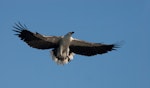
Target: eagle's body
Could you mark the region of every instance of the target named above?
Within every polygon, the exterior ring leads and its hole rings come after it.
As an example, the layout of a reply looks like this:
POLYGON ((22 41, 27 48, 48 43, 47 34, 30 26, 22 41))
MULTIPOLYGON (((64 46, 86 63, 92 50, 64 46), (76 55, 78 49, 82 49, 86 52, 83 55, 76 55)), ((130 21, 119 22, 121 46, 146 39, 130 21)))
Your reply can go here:
POLYGON ((73 57, 74 53, 70 53, 70 49, 69 48, 71 40, 72 42, 72 38, 71 35, 75 32, 70 32, 68 33, 60 39, 60 43, 58 47, 51 51, 52 59, 59 64, 64 64, 68 63, 72 58, 73 60, 73 57))
POLYGON ((13 30, 16 32, 18 32, 17 36, 19 37, 30 46, 34 48, 41 49, 50 49, 52 48, 51 52, 52 58, 53 60, 59 64, 65 64, 72 60, 74 55, 77 54, 83 55, 86 56, 91 56, 99 54, 107 53, 109 51, 114 50, 118 47, 114 44, 108 44, 96 43, 92 43, 76 39, 72 38, 72 34, 75 32, 70 32, 63 36, 45 36, 38 33, 33 33, 27 30, 29 29, 24 25, 24 26, 19 23, 20 24, 15 24, 17 25, 13 27, 17 30, 13 30))

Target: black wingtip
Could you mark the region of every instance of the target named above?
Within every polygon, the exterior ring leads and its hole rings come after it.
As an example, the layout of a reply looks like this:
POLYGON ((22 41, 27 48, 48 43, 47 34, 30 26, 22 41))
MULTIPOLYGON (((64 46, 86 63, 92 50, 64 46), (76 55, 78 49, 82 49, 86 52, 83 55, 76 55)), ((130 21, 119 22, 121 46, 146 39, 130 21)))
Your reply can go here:
POLYGON ((16 25, 12 27, 18 30, 27 30, 28 29, 26 25, 25 24, 23 25, 19 22, 14 24, 16 25))
POLYGON ((117 50, 115 49, 119 48, 124 45, 125 41, 120 41, 114 44, 113 45, 113 50, 117 50))
POLYGON ((12 31, 20 33, 20 30, 15 30, 13 29, 12 31))
POLYGON ((14 35, 20 36, 21 35, 23 31, 28 30, 26 25, 25 24, 23 25, 19 22, 13 24, 16 24, 12 27, 15 29, 11 30, 17 33, 15 34, 14 35))
POLYGON ((16 24, 12 27, 15 29, 11 30, 18 33, 20 33, 24 30, 27 30, 28 29, 26 25, 24 24, 23 26, 19 21, 18 23, 14 23, 16 24))

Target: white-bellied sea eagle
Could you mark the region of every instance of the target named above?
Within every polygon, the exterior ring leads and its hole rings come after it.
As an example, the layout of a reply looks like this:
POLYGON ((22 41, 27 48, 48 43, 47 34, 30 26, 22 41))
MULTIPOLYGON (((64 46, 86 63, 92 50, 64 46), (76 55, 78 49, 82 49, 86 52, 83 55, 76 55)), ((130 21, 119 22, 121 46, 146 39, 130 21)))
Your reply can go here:
POLYGON ((56 63, 61 64, 66 64, 72 60, 74 55, 77 54, 87 56, 94 56, 94 55, 107 53, 109 51, 115 50, 118 46, 116 44, 112 44, 94 43, 88 42, 81 40, 77 40, 79 39, 72 38, 72 34, 75 32, 68 32, 66 35, 62 36, 48 36, 42 35, 36 32, 37 33, 34 33, 28 30, 29 29, 25 26, 27 25, 23 25, 19 23, 14 25, 15 30, 12 30, 18 33, 16 34, 19 38, 25 42, 31 47, 44 50, 45 49, 52 49, 51 52, 52 58, 56 63))

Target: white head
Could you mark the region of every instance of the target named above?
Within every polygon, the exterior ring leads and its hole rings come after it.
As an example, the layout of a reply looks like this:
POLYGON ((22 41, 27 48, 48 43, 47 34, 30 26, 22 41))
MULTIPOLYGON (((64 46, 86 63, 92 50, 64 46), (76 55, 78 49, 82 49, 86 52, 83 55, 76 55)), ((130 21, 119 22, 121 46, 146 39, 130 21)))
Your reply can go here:
POLYGON ((65 36, 71 37, 73 33, 74 35, 74 32, 73 32, 68 32, 65 36))

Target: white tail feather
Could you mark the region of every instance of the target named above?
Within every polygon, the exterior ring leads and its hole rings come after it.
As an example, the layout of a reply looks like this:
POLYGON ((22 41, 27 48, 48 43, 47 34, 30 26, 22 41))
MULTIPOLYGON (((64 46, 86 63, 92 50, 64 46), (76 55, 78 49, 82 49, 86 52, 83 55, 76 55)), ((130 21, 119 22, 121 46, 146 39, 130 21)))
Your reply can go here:
POLYGON ((72 53, 67 57, 63 60, 60 60, 55 56, 53 51, 50 51, 50 52, 52 56, 52 60, 56 62, 57 64, 62 65, 66 64, 72 60, 73 60, 73 56, 76 54, 72 53))

